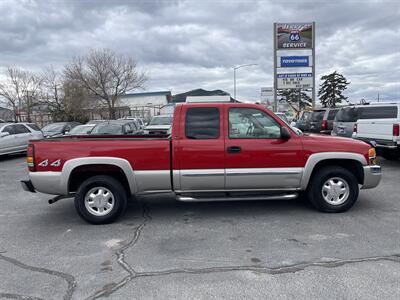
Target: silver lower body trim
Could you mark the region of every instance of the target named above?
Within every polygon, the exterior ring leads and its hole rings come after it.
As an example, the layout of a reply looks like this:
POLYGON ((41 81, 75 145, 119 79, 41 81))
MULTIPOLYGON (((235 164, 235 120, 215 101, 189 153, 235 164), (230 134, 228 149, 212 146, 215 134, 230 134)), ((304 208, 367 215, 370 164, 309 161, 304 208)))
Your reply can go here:
POLYGON ((364 182, 361 188, 362 189, 368 189, 376 187, 379 183, 381 179, 382 174, 381 171, 381 167, 376 165, 371 165, 369 166, 365 166, 363 167, 364 173, 364 182))
POLYGON ((29 177, 34 187, 38 192, 55 195, 64 195, 68 194, 67 187, 62 185, 61 181, 62 177, 62 172, 51 172, 47 171, 45 172, 30 172, 29 177))
POLYGON ((167 190, 171 191, 172 189, 171 185, 170 170, 149 170, 145 171, 134 171, 134 174, 137 186, 137 192, 140 193, 150 191, 160 191, 162 192, 167 190))
POLYGON ((226 169, 226 183, 225 185, 226 189, 275 189, 279 190, 284 189, 300 187, 300 183, 303 172, 303 168, 292 167, 294 168, 258 168, 226 169))

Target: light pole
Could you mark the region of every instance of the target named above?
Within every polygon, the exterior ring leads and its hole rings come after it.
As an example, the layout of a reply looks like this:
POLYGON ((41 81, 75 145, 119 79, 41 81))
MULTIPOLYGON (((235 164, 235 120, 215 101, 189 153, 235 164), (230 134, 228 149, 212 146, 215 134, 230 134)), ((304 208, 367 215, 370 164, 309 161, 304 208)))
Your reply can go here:
POLYGON ((234 98, 236 101, 236 70, 240 68, 251 66, 255 66, 259 64, 244 64, 242 65, 241 65, 233 67, 234 73, 234 98))

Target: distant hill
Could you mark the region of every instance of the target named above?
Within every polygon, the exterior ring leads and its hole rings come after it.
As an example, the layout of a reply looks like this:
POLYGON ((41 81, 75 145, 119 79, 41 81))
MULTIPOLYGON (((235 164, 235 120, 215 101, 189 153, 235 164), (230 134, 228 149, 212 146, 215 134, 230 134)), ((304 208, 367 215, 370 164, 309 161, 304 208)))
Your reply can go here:
MULTIPOLYGON (((217 90, 209 91, 202 89, 196 89, 184 93, 178 94, 172 96, 172 102, 178 103, 181 102, 186 102, 186 97, 189 96, 229 96, 230 94, 222 90, 217 90)), ((231 98, 231 102, 236 102, 232 97, 231 98)))

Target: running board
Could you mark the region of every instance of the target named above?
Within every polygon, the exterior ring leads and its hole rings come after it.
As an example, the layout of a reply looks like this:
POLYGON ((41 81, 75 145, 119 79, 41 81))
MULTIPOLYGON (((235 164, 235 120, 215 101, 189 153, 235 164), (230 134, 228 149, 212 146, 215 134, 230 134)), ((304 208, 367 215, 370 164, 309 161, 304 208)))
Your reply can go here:
POLYGON ((182 196, 179 195, 175 198, 179 201, 186 202, 204 202, 225 201, 237 201, 258 200, 289 200, 294 199, 298 197, 298 193, 284 193, 286 194, 274 195, 264 195, 250 196, 236 197, 238 196, 230 197, 200 197, 194 198, 196 197, 182 196))

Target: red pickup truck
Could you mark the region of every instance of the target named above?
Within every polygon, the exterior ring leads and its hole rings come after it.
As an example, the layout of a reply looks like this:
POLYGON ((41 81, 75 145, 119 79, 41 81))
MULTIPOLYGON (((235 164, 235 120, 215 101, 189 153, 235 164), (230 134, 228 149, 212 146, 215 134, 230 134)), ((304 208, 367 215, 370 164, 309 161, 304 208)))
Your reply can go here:
POLYGON ((88 136, 56 138, 29 142, 27 158, 30 179, 22 181, 24 190, 59 195, 51 201, 74 196, 76 209, 80 216, 87 221, 96 224, 112 222, 125 210, 128 197, 154 193, 175 193, 178 201, 200 201, 278 199, 292 199, 302 193, 318 210, 325 212, 340 212, 348 210, 355 202, 360 188, 372 188, 378 185, 381 177, 381 168, 375 164, 375 150, 367 143, 346 138, 303 134, 291 127, 270 111, 257 104, 227 103, 186 103, 177 105, 174 112, 171 135, 167 136, 88 136))

